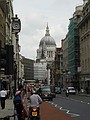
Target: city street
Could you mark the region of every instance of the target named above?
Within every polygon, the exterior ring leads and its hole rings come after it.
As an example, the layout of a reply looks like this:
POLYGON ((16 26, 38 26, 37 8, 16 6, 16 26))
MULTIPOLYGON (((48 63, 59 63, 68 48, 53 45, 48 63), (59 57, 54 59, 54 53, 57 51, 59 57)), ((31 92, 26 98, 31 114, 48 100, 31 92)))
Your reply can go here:
MULTIPOLYGON (((40 107, 41 108, 40 112, 41 118, 41 120, 56 120, 54 119, 59 120, 74 120, 74 118, 72 117, 69 116, 71 115, 68 115, 65 113, 61 111, 52 104, 47 102, 43 102, 40 107)), ((3 117, 8 115, 12 115, 14 113, 13 100, 11 99, 7 99, 6 101, 6 105, 5 109, 2 110, 0 105, 0 117, 3 117)), ((10 119, 13 120, 13 118, 10 119)))
POLYGON ((21 0, 0 0, 0 103, 0 120, 4 119, 6 120, 10 118, 10 120, 27 120, 37 117, 41 120, 90 120, 90 0, 54 0, 21 0), (32 96, 32 94, 38 94, 38 96, 32 96), (39 103, 40 104, 40 112, 39 110, 39 103), (41 113, 39 117, 39 112, 41 113))
POLYGON ((52 104, 47 102, 44 102, 41 106, 41 120, 76 120, 74 118, 64 112, 60 110, 52 104))
POLYGON ((62 93, 62 94, 59 95, 58 93, 57 97, 53 100, 53 104, 58 107, 58 108, 66 113, 72 117, 76 120, 90 120, 90 111, 89 113, 90 109, 90 96, 88 95, 89 96, 83 95, 69 95, 68 97, 64 96, 66 95, 62 93))
MULTIPOLYGON (((41 120, 56 120, 54 119, 59 120, 90 120, 89 117, 90 119, 90 112, 89 114, 90 108, 90 95, 86 96, 87 95, 69 95, 69 97, 66 97, 64 93, 60 94, 58 94, 55 96, 57 97, 52 100, 54 101, 47 101, 42 103, 40 107, 40 110, 41 120)), ((9 115, 13 115, 14 112, 13 99, 6 99, 6 104, 5 109, 2 110, 0 105, 0 117, 3 117, 9 115)), ((29 107, 29 104, 27 104, 27 107, 29 107)), ((25 105, 26 103, 26 98, 25 100, 25 105)), ((13 120, 13 118, 10 119, 13 120)), ((17 116, 16 119, 17 120, 17 116)))

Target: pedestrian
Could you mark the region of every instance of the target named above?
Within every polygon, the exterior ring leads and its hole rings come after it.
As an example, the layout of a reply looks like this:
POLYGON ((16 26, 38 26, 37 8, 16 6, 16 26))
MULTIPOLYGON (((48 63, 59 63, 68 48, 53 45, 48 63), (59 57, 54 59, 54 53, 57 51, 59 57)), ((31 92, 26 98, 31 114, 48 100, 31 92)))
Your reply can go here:
POLYGON ((7 96, 7 92, 4 87, 0 92, 1 102, 1 106, 3 110, 5 107, 5 101, 7 96))
POLYGON ((23 100, 23 86, 20 85, 18 88, 18 89, 15 94, 14 99, 14 105, 17 113, 18 119, 19 120, 23 120, 22 112, 23 108, 24 101, 23 100))
POLYGON ((67 88, 66 90, 66 97, 70 96, 69 95, 69 92, 67 88))

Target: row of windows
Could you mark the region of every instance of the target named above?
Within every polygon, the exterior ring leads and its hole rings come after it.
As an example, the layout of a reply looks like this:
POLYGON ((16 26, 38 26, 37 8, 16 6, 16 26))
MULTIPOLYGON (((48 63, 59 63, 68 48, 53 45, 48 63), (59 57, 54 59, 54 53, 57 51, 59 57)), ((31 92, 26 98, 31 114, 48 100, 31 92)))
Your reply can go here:
POLYGON ((90 28, 90 20, 86 21, 88 22, 83 23, 83 25, 80 29, 80 33, 81 35, 88 31, 90 28))
POLYGON ((90 36, 90 34, 88 32, 85 36, 84 34, 84 38, 83 36, 80 41, 82 42, 83 41, 84 42, 88 40, 90 36))
POLYGON ((86 9, 83 10, 83 17, 85 17, 90 10, 90 4, 88 2, 87 5, 86 9))
MULTIPOLYGON (((49 57, 53 57, 53 51, 47 51, 46 55, 47 54, 46 56, 49 57)), ((42 53, 42 52, 38 52, 40 56, 42 53)), ((44 50, 44 54, 45 56, 45 52, 44 50)))
POLYGON ((53 51, 47 51, 47 56, 49 57, 53 57, 53 51))
POLYGON ((81 60, 82 72, 89 72, 90 74, 90 58, 82 60, 81 60))
POLYGON ((90 39, 89 41, 90 38, 89 37, 82 42, 81 43, 81 53, 83 54, 87 54, 88 53, 89 55, 90 51, 90 39))

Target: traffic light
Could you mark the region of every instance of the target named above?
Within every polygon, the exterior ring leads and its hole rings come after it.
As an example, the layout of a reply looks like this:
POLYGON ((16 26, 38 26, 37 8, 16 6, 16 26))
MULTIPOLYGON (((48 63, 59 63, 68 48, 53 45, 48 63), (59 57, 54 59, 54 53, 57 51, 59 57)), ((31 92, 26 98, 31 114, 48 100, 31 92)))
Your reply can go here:
POLYGON ((13 68, 14 64, 13 53, 14 55, 13 49, 13 45, 7 45, 5 46, 6 52, 6 61, 5 74, 8 75, 12 75, 14 72, 13 68))

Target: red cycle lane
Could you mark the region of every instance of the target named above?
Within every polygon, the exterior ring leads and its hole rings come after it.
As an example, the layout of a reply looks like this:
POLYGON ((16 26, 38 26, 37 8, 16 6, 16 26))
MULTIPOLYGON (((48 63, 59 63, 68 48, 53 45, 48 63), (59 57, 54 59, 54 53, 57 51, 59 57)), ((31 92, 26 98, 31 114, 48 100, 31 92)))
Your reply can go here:
POLYGON ((76 120, 70 116, 62 111, 55 107, 53 106, 55 105, 51 105, 51 104, 47 102, 43 102, 40 106, 40 112, 41 120, 76 120))

